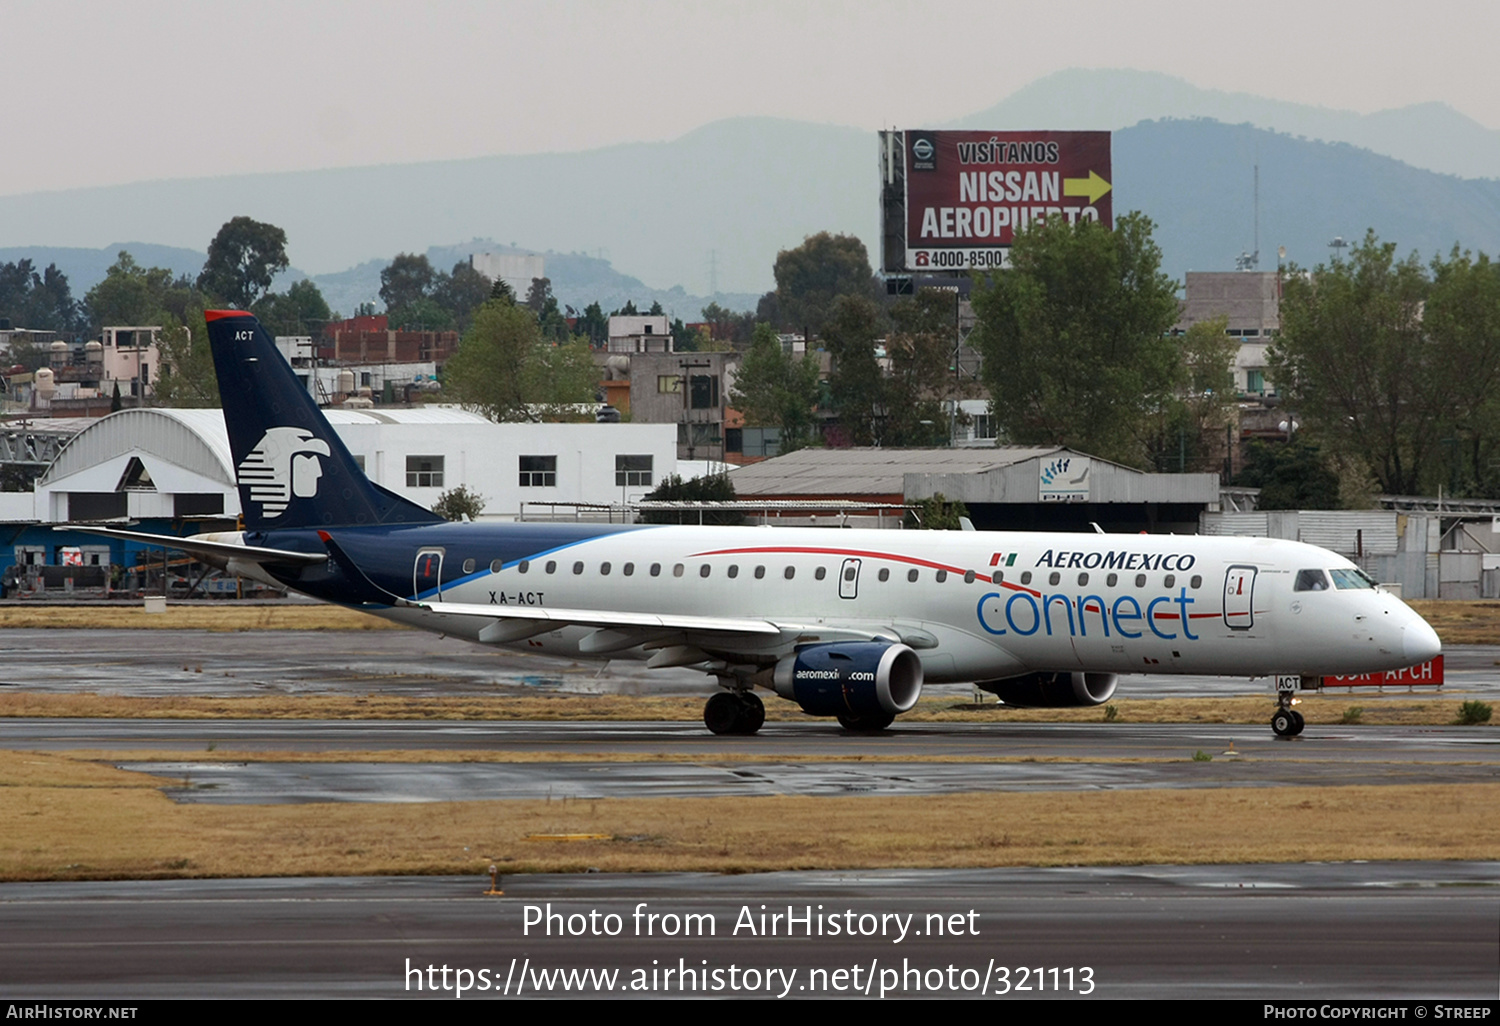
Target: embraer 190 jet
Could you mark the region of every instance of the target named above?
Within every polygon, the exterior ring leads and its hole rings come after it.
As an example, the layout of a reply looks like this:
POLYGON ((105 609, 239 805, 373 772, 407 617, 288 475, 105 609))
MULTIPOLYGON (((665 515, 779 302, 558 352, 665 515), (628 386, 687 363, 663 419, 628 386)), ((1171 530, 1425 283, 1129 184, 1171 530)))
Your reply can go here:
MULTIPOLYGON (((1429 625, 1350 561, 1330 551, 1291 541, 1235 537, 449 522, 367 479, 255 317, 233 310, 206 313, 243 513, 244 531, 173 538, 91 526, 89 530, 183 549, 226 570, 447 636, 572 658, 644 660, 649 667, 695 667, 714 677, 720 688, 706 703, 704 721, 713 733, 753 734, 764 722, 761 688, 854 731, 881 731, 917 702, 924 682, 971 682, 1012 705, 1087 706, 1109 701, 1121 675, 1135 673, 1300 678, 1401 669, 1433 659, 1441 644, 1429 625)), ((1297 735, 1304 725, 1288 690, 1281 690, 1271 726, 1278 735, 1297 735)))

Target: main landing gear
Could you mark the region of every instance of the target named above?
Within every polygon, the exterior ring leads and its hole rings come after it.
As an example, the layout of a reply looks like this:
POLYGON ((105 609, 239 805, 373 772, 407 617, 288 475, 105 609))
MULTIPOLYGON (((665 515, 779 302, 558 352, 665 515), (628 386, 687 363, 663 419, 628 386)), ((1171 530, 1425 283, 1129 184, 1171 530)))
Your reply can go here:
POLYGON ((885 730, 892 724, 895 718, 895 713, 879 712, 860 714, 845 713, 837 716, 838 721, 845 730, 854 733, 873 733, 885 730))
POLYGON ((754 735, 765 721, 765 708, 760 698, 751 691, 732 690, 718 692, 709 698, 705 706, 704 721, 708 729, 716 735, 754 735))

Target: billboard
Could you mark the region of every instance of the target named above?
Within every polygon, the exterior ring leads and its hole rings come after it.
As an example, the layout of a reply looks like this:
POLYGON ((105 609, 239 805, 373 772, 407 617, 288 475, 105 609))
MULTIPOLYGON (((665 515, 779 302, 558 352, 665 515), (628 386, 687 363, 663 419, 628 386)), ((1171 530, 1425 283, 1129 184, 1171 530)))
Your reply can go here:
POLYGON ((1014 236, 1033 222, 1053 218, 1094 220, 1112 228, 1111 134, 1107 132, 1028 131, 1004 132, 914 130, 881 132, 883 251, 882 266, 888 272, 923 274, 957 270, 984 270, 1005 267, 1014 236))

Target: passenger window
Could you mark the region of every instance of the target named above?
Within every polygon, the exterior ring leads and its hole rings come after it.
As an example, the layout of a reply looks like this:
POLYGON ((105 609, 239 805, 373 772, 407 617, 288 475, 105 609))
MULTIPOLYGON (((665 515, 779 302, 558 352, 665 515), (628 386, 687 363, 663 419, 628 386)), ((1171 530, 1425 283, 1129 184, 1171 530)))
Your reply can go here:
POLYGON ((785 579, 792 580, 795 575, 795 567, 791 566, 787 566, 785 569, 784 574, 785 579))
POLYGON ((727 569, 727 576, 731 579, 737 578, 738 574, 738 565, 730 565, 727 569))
POLYGON ((463 573, 469 574, 474 572, 476 565, 475 559, 469 558, 464 561, 463 566, 463 573))
POLYGON ((765 568, 763 565, 759 565, 755 568, 754 575, 755 579, 762 579, 765 575, 765 568))
POLYGON ((608 576, 611 571, 611 563, 606 561, 606 562, 601 563, 600 569, 601 575, 608 576))
POLYGON ((682 577, 685 569, 684 565, 679 563, 674 565, 673 570, 673 576, 677 578, 682 577))
POLYGON ((576 561, 573 566, 573 573, 576 575, 581 575, 584 571, 584 563, 581 561, 576 561))
POLYGON ((649 569, 650 576, 655 577, 659 576, 661 571, 661 564, 657 563, 653 563, 649 569))
POLYGON ((970 584, 974 582, 976 578, 976 572, 972 570, 967 570, 964 575, 964 583, 970 584))
POLYGON ((1111 588, 1116 586, 1118 582, 1118 575, 1115 573, 1111 573, 1107 575, 1106 581, 1106 585, 1111 588))
POLYGON ((1078 576, 1077 582, 1079 586, 1086 586, 1089 581, 1089 575, 1086 573, 1080 573, 1078 576))
POLYGON ((857 573, 855 567, 851 566, 846 568, 843 575, 845 581, 854 581, 857 573))
POLYGON ((942 583, 946 581, 948 574, 946 570, 939 569, 936 573, 935 578, 938 583, 942 583))
POLYGON ((632 576, 634 571, 634 566, 633 562, 627 562, 622 569, 622 574, 625 576, 632 576))
POLYGON ((489 566, 492 573, 499 573, 503 568, 503 561, 500 559, 494 559, 489 566))
POLYGON ((527 573, 529 569, 529 561, 525 560, 521 560, 518 565, 517 568, 520 573, 527 573))
POLYGON ((557 565, 556 561, 548 561, 545 566, 545 571, 547 574, 551 574, 555 573, 557 565))
POLYGON ((1145 588, 1147 581, 1147 576, 1144 574, 1138 574, 1135 579, 1135 586, 1138 588, 1145 588))
POLYGON ((887 582, 890 577, 890 572, 889 568, 881 568, 878 574, 878 580, 881 582, 887 582))
POLYGON ((826 568, 819 566, 815 571, 815 579, 820 581, 825 579, 826 575, 826 568))
POLYGON ((711 572, 711 568, 709 564, 702 564, 700 567, 700 577, 705 578, 709 577, 711 572))
POLYGON ((1194 575, 1190 581, 1190 587, 1195 590, 1199 589, 1202 584, 1202 579, 1201 575, 1194 575))
POLYGON ((1054 571, 1049 576, 1049 584, 1054 586, 1060 584, 1060 574, 1054 571))
POLYGON ((1321 591, 1328 590, 1328 580, 1321 569, 1305 569, 1298 572, 1293 591, 1301 592, 1306 591, 1321 591))
POLYGON ((1004 583, 1004 576, 1003 572, 998 571, 992 575, 992 582, 998 585, 1004 583))
POLYGON ((919 571, 916 569, 911 569, 908 573, 908 582, 914 583, 918 581, 919 575, 919 571))
POLYGON ((1175 585, 1175 575, 1169 574, 1164 577, 1164 587, 1171 590, 1175 585))
POLYGON ((1032 575, 1031 571, 1024 571, 1021 576, 1021 584, 1026 585, 1030 584, 1032 579, 1032 575))

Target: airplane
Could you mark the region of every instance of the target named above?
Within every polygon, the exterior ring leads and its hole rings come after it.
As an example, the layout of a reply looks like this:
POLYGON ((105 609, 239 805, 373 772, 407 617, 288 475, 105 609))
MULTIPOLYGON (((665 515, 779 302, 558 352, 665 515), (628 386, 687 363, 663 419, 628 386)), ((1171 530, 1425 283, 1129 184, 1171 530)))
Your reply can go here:
POLYGON ((721 686, 705 703, 704 723, 714 734, 755 734, 765 719, 761 688, 858 733, 881 731, 916 704, 924 683, 972 683, 1014 706, 1095 706, 1111 700, 1121 676, 1133 673, 1277 677, 1279 694, 1271 725, 1277 736, 1296 736, 1306 725, 1291 694, 1304 678, 1394 670, 1429 661, 1442 651, 1438 636, 1424 620, 1345 557, 1309 544, 1265 538, 1027 532, 840 530, 802 528, 451 522, 367 479, 254 315, 231 309, 206 313, 243 513, 243 530, 177 538, 91 524, 73 527, 184 550, 222 569, 411 626, 477 642, 578 659, 640 658, 649 667, 696 667, 721 686))

